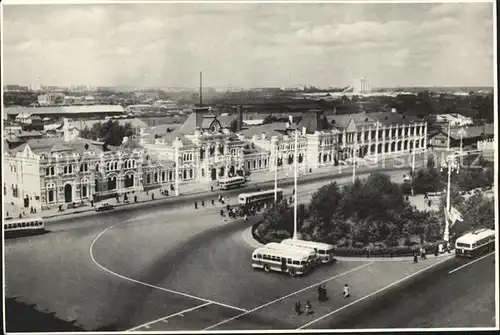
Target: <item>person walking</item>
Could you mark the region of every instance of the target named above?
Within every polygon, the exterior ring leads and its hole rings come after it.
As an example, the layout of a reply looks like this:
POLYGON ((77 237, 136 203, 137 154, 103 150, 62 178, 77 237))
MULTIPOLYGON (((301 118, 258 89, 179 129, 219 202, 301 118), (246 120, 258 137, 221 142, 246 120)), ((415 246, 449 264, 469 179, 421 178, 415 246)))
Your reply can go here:
POLYGON ((212 198, 211 202, 214 207, 215 205, 215 200, 213 199, 212 198))
POLYGON ((211 187, 211 192, 213 192, 214 188, 212 184, 211 187))
POLYGON ((306 315, 309 315, 313 313, 312 306, 309 300, 306 303, 305 307, 305 311, 306 315))
POLYGON ((414 263, 418 263, 418 258, 417 253, 414 253, 413 261, 414 263))
POLYGON ((198 207, 198 205, 196 201, 194 203, 194 208, 197 209, 198 207))
POLYGON ((350 297, 350 290, 348 285, 346 283, 343 290, 343 294, 345 300, 347 298, 350 297))
POLYGON ((297 301, 295 304, 295 312, 297 316, 301 314, 302 312, 301 308, 301 304, 300 301, 297 301))
POLYGON ((201 203, 204 208, 205 205, 204 200, 202 200, 201 203))

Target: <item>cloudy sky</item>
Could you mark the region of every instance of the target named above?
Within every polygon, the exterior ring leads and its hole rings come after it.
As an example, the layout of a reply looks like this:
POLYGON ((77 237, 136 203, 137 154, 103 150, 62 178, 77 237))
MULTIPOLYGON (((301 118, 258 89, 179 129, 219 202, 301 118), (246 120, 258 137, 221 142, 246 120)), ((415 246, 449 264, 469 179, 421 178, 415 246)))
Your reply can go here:
POLYGON ((374 86, 493 86, 493 7, 491 3, 429 4, 174 4, 161 4, 121 4, 4 6, 4 83, 14 84, 73 85, 121 85, 166 87, 173 86, 197 87, 199 70, 204 70, 204 85, 227 87, 287 86, 303 84, 342 86, 352 84, 354 78, 367 77, 374 86))

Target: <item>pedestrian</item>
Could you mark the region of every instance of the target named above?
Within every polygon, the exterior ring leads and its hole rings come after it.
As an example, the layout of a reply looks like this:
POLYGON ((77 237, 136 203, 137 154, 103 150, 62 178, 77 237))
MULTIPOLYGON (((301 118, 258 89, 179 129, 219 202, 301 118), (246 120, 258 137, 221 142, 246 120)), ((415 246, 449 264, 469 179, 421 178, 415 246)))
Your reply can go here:
POLYGON ((94 202, 92 198, 90 201, 91 207, 94 207, 94 202))
POLYGON ((244 214, 244 221, 248 221, 248 218, 246 214, 244 214))
POLYGON ((300 315, 302 312, 301 308, 301 304, 300 301, 297 301, 295 304, 295 311, 296 315, 300 315))
POLYGON ((230 208, 230 205, 228 204, 226 206, 226 208, 229 212, 230 208))
POLYGON ((198 205, 196 201, 194 203, 194 208, 197 209, 198 207, 198 205))
POLYGON ((414 263, 418 263, 418 257, 416 253, 414 255, 413 261, 414 263))
POLYGON ((174 187, 171 183, 170 185, 170 190, 173 191, 174 191, 174 187))
POLYGON ((213 199, 212 198, 211 202, 214 207, 215 205, 215 200, 213 199))
POLYGON ((223 217, 224 217, 224 211, 222 208, 220 211, 220 216, 223 217))
POLYGON ((19 219, 23 218, 22 217, 22 214, 20 212, 19 214, 19 219))
POLYGON ((168 196, 169 196, 169 191, 167 190, 165 190, 165 195, 168 196))
POLYGON ((202 200, 201 203, 204 208, 205 205, 204 200, 202 200))
POLYGON ((437 257, 439 253, 439 249, 437 245, 434 251, 434 255, 437 257))
POLYGON ((218 201, 221 202, 222 202, 222 196, 220 195, 218 195, 218 201))
POLYGON ((305 311, 306 315, 309 315, 313 313, 312 306, 309 300, 306 303, 305 307, 305 311))
POLYGON ((343 293, 344 299, 350 297, 349 287, 346 283, 343 290, 343 293))
POLYGON ((152 200, 154 200, 154 196, 155 197, 153 192, 151 195, 152 200))
POLYGON ((224 197, 221 198, 221 203, 224 204, 225 202, 224 197))
POLYGON ((319 285, 317 289, 318 295, 318 300, 321 301, 319 302, 324 301, 324 293, 322 285, 319 285))
POLYGON ((146 195, 149 195, 149 191, 147 189, 146 191, 146 195))
POLYGON ((138 199, 136 194, 134 197, 134 203, 138 203, 137 202, 138 199))
POLYGON ((33 214, 33 208, 31 205, 30 210, 30 214, 33 214))
POLYGON ((213 189, 213 185, 211 185, 211 192, 213 192, 214 188, 213 189))

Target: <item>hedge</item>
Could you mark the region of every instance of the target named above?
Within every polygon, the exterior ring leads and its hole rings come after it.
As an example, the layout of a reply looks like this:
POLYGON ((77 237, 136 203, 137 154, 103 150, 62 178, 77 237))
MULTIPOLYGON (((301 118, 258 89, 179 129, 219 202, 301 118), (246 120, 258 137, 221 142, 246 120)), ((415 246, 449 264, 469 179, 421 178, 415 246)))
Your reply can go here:
MULTIPOLYGON (((412 256, 420 251, 420 245, 413 246, 401 246, 390 248, 369 248, 363 247, 359 248, 353 247, 334 247, 334 255, 342 257, 395 257, 412 256)), ((262 244, 273 242, 281 243, 281 240, 277 238, 264 238, 257 232, 258 226, 264 221, 260 221, 252 226, 252 235, 255 240, 262 244)), ((422 246, 425 248, 427 254, 433 254, 438 247, 444 241, 435 241, 437 242, 426 243, 422 246)))

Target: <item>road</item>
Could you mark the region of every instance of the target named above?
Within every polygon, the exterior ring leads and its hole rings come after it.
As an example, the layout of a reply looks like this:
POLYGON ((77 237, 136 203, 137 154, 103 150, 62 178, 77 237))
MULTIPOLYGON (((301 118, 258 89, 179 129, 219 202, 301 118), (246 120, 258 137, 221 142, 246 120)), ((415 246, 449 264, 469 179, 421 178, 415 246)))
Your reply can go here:
MULTIPOLYGON (((387 262, 381 265, 368 262, 340 262, 332 266, 322 267, 305 277, 297 278, 255 271, 248 265, 252 248, 243 238, 242 231, 253 223, 240 220, 222 221, 217 208, 195 210, 191 205, 174 207, 156 207, 133 211, 104 213, 98 217, 80 217, 67 222, 48 223, 51 233, 35 237, 7 241, 5 248, 6 274, 6 292, 8 297, 20 297, 28 303, 37 303, 40 309, 55 312, 57 317, 66 320, 77 320, 76 324, 88 330, 105 329, 123 330, 140 327, 136 330, 199 330, 207 328, 221 329, 283 328, 294 329, 309 323, 307 317, 293 318, 291 311, 296 300, 315 299, 315 286, 324 280, 330 292, 338 292, 345 280, 356 288, 353 298, 362 297, 441 261, 435 258, 418 264, 387 262), (366 278, 377 278, 371 281, 366 285, 366 278)), ((323 181, 299 187, 299 201, 306 201, 316 189, 329 181, 323 181)), ((324 315, 344 304, 342 300, 332 299, 330 305, 316 306, 316 316, 324 315)), ((394 171, 393 176, 399 178, 402 173, 394 171)), ((285 187, 285 192, 291 194, 291 187, 285 187)))
POLYGON ((491 321, 495 313, 495 255, 491 254, 471 264, 469 260, 461 259, 455 259, 443 267, 429 275, 410 281, 377 299, 371 299, 341 315, 316 323, 312 328, 354 329, 369 328, 444 328, 467 327, 492 327, 496 325, 491 321), (463 264, 469 264, 461 269, 463 264))

